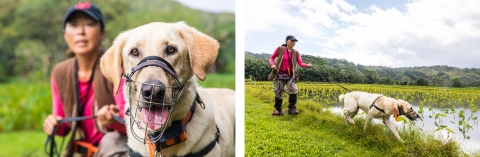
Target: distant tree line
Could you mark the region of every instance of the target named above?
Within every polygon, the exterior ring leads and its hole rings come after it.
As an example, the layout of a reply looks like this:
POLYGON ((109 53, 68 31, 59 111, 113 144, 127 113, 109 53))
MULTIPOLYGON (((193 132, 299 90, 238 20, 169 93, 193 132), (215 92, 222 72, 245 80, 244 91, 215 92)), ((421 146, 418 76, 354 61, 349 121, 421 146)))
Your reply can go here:
MULTIPOLYGON (((422 86, 457 87, 480 87, 480 69, 471 68, 461 69, 448 66, 411 67, 399 68, 394 68, 382 66, 366 66, 353 63, 343 59, 336 59, 322 58, 309 55, 302 55, 302 60, 313 65, 313 68, 302 68, 298 69, 301 81, 312 82, 331 82, 344 83, 367 84, 407 85, 422 86), (457 75, 452 80, 451 76, 452 74, 457 75)), ((270 72, 269 58, 272 54, 245 52, 245 79, 259 81, 267 81, 267 77, 270 72)))

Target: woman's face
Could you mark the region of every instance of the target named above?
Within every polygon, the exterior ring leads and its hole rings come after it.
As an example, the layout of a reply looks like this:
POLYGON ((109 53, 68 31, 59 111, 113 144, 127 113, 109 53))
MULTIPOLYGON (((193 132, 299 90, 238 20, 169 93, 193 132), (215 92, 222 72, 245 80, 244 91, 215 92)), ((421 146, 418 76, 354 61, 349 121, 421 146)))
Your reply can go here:
POLYGON ((287 40, 287 46, 293 48, 295 46, 296 42, 291 40, 287 40))
POLYGON ((105 35, 105 31, 101 29, 101 24, 97 21, 92 18, 85 13, 81 12, 77 12, 70 16, 72 17, 68 20, 64 29, 64 37, 70 50, 72 50, 76 55, 81 54, 94 53, 98 48, 102 39, 103 39, 105 35))

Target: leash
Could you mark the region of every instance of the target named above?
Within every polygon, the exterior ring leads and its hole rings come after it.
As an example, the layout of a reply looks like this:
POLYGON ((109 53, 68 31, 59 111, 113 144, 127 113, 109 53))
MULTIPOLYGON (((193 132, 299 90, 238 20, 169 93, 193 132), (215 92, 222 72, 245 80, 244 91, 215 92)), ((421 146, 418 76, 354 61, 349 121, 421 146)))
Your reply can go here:
POLYGON ((349 92, 353 92, 347 88, 343 86, 342 86, 334 81, 333 81, 328 77, 327 76, 327 81, 331 83, 333 83, 338 86, 348 91, 349 92))
MULTIPOLYGON (((47 139, 44 146, 44 150, 46 154, 50 157, 54 157, 55 156, 59 157, 61 153, 62 150, 60 150, 58 149, 55 141, 55 137, 58 127, 58 125, 54 127, 51 134, 49 135, 47 135, 47 139), (48 151, 47 148, 47 147, 49 147, 48 151)), ((81 117, 75 117, 65 118, 57 121, 58 124, 68 123, 73 122, 80 121, 97 118, 97 116, 85 116, 81 117)), ((118 122, 125 124, 125 120, 118 116, 112 115, 113 119, 114 119, 118 122)), ((62 138, 62 143, 61 141, 60 149, 64 148, 63 147, 64 142, 65 138, 62 138)))

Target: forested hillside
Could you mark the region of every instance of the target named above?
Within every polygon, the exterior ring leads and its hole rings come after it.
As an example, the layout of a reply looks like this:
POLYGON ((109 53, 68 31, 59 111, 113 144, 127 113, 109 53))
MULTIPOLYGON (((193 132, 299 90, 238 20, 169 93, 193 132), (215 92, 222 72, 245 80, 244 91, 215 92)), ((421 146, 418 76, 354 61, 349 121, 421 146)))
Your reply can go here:
MULTIPOLYGON (((62 25, 63 17, 68 7, 80 0, 0 0, 0 64, 0 82, 7 81, 12 78, 35 79, 35 80, 48 79, 53 65, 65 59, 65 53, 67 46, 63 38, 63 30, 62 25)), ((209 13, 191 9, 175 1, 167 0, 89 0, 101 8, 106 20, 106 26, 107 36, 102 43, 102 47, 106 48, 110 47, 111 43, 120 32, 145 24, 153 22, 171 22, 184 21, 188 24, 213 37, 219 41, 221 46, 217 60, 214 66, 217 72, 234 72, 235 58, 235 15, 231 13, 209 13)))
MULTIPOLYGON (((480 87, 480 69, 476 68, 458 68, 445 65, 439 65, 415 67, 405 67, 395 68, 383 66, 371 66, 356 64, 343 59, 317 57, 309 55, 302 55, 302 60, 313 65, 313 68, 308 69, 300 68, 298 71, 302 81, 321 82, 333 82, 355 83, 378 84, 395 84, 408 85, 431 86, 456 87, 480 87)), ((268 59, 272 54, 259 54, 245 51, 245 79, 266 81, 270 70, 268 59)))

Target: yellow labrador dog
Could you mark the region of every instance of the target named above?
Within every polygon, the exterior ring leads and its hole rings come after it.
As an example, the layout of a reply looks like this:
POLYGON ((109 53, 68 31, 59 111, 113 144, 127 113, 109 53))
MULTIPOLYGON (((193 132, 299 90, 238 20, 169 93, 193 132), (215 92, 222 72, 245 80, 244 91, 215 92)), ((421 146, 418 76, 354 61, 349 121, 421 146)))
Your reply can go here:
POLYGON ((386 97, 382 95, 363 92, 354 91, 346 94, 341 94, 339 97, 339 101, 344 103, 344 113, 346 122, 354 125, 353 117, 357 114, 358 110, 361 109, 365 112, 367 116, 366 121, 364 128, 364 130, 373 118, 382 118, 384 123, 396 137, 398 140, 403 142, 395 128, 392 125, 389 120, 390 116, 394 114, 395 120, 398 116, 403 115, 413 121, 420 116, 413 110, 412 105, 405 101, 400 99, 396 101, 394 98, 386 97))
POLYGON ((114 40, 113 44, 102 57, 100 63, 101 69, 106 78, 114 84, 114 93, 118 92, 122 76, 125 80, 124 93, 126 101, 125 123, 127 127, 128 143, 130 150, 129 156, 210 156, 215 157, 219 156, 226 157, 235 155, 235 141, 234 137, 235 119, 235 91, 228 89, 210 89, 200 88, 195 79, 205 80, 207 71, 214 62, 218 53, 219 45, 217 41, 182 22, 172 23, 166 23, 154 22, 123 32, 114 40))

